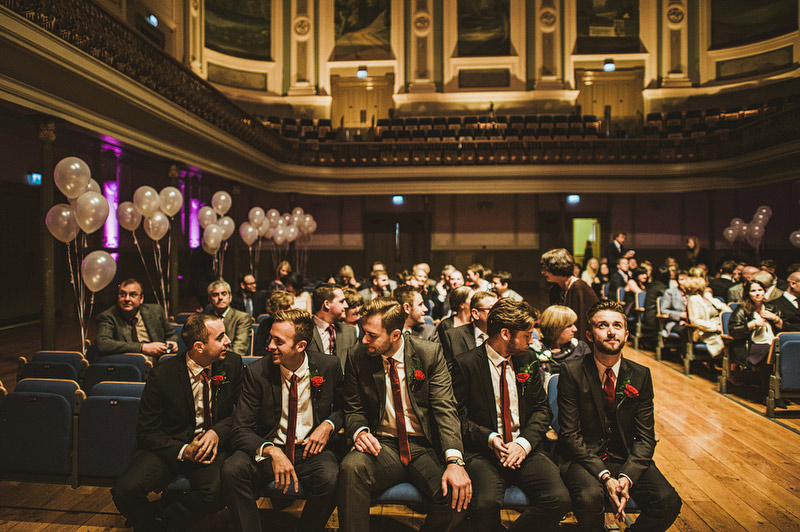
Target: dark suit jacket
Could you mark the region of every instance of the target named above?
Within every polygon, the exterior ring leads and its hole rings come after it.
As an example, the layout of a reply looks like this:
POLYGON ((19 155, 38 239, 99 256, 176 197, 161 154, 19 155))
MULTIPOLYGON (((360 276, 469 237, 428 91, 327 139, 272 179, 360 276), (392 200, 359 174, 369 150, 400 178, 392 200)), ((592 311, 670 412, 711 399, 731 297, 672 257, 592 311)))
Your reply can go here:
MULTIPOLYGON (((334 323, 336 342, 336 354, 343 372, 345 367, 348 349, 357 344, 356 331, 355 327, 341 322, 334 323)), ((327 354, 323 348, 322 339, 315 325, 313 333, 313 337, 309 347, 309 350, 319 353, 327 354)))
POLYGON ((709 280, 708 285, 712 290, 714 297, 720 297, 727 302, 728 291, 734 284, 732 280, 720 277, 718 278, 714 278, 709 280))
POLYGON ((429 341, 434 342, 439 342, 439 339, 436 328, 435 326, 427 323, 420 323, 422 324, 417 324, 410 330, 410 334, 415 337, 429 341))
POLYGON ((796 308, 784 295, 770 302, 778 309, 783 320, 782 332, 796 332, 800 331, 800 309, 796 308))
MULTIPOLYGON (((260 315, 266 313, 266 293, 262 291, 257 291, 251 296, 253 301, 253 312, 252 317, 256 318, 260 315)), ((231 307, 246 313, 247 312, 245 307, 243 294, 240 292, 232 296, 231 307)))
MULTIPOLYGON (((425 379, 418 386, 411 386, 412 378, 405 378, 411 406, 421 425, 425 436, 437 451, 443 452, 448 449, 455 449, 463 453, 463 449, 457 407, 453 394, 450 374, 447 369, 440 345, 404 334, 404 363, 408 377, 418 368, 425 374, 425 379)), ((382 357, 368 355, 364 344, 360 344, 349 351, 345 373, 345 434, 349 439, 360 427, 367 427, 374 432, 378 427, 384 412, 386 397, 385 372, 382 357)))
POLYGON ((620 287, 625 287, 630 277, 626 277, 621 271, 617 269, 610 275, 609 280, 609 289, 608 298, 611 300, 616 300, 617 296, 617 289, 620 287))
POLYGON ((459 354, 476 348, 475 332, 475 326, 471 323, 465 325, 445 330, 443 336, 440 336, 443 352, 449 368, 452 369, 453 359, 459 354))
POLYGON ((262 357, 267 356, 267 351, 266 349, 271 339, 271 328, 274 321, 274 317, 268 317, 261 321, 257 329, 253 342, 253 356, 257 356, 262 357))
POLYGON ((607 404, 593 356, 589 354, 582 358, 569 361, 561 366, 558 387, 558 402, 560 430, 557 448, 559 461, 564 468, 572 463, 579 463, 595 477, 606 468, 600 456, 605 453, 612 430, 618 430, 628 454, 620 472, 628 476, 635 485, 641 475, 652 463, 655 444, 653 404, 653 389, 650 371, 644 366, 622 358, 617 384, 618 393, 628 381, 639 393, 638 397, 627 397, 621 402, 617 395, 617 427, 606 426, 605 410, 607 404))
POLYGON ((553 284, 550 293, 550 305, 557 304, 564 305, 572 309, 576 313, 577 317, 576 324, 577 330, 575 337, 582 340, 586 338, 586 332, 588 328, 588 321, 587 314, 590 307, 598 301, 598 297, 590 286, 580 279, 576 279, 567 290, 563 294, 559 285, 553 284))
MULTIPOLYGON (((143 392, 140 404, 137 427, 137 449, 152 451, 168 463, 176 460, 183 445, 190 443, 194 436, 195 426, 195 408, 186 361, 186 354, 180 354, 159 364, 151 371, 143 392)), ((233 419, 232 414, 240 392, 243 368, 241 359, 237 354, 228 352, 224 360, 212 364, 212 375, 224 375, 223 385, 211 384, 212 418, 213 423, 212 428, 219 436, 219 447, 224 448, 228 443, 233 419)))
MULTIPOLYGON (((457 355, 454 360, 453 379, 455 394, 458 403, 461 422, 462 439, 467 452, 471 454, 480 454, 490 458, 495 455, 488 446, 488 440, 490 433, 498 431, 497 420, 497 410, 490 365, 485 344, 474 349, 457 355)), ((533 453, 539 449, 552 419, 552 415, 540 375, 537 362, 532 367, 529 380, 524 383, 517 382, 520 423, 520 436, 529 441, 533 453)), ((530 350, 518 357, 510 357, 515 376, 521 367, 537 361, 534 353, 530 350)))
MULTIPOLYGON (((142 342, 133 342, 130 325, 125 319, 119 306, 115 305, 97 316, 97 328, 96 345, 100 355, 105 355, 123 353, 142 353, 142 342)), ((156 342, 177 341, 177 335, 167 319, 161 306, 154 304, 142 304, 139 309, 143 321, 151 341, 156 342)))
POLYGON ((616 265, 616 261, 625 254, 626 249, 625 246, 621 246, 619 250, 617 249, 616 245, 613 241, 608 244, 606 248, 606 252, 605 256, 607 257, 609 266, 611 270, 614 270, 616 265))
MULTIPOLYGON (((270 442, 275 438, 280 424, 282 412, 282 381, 280 367, 272 362, 271 358, 265 358, 247 366, 244 372, 244 381, 241 394, 233 420, 231 443, 235 449, 244 451, 250 456, 254 456, 264 442, 270 442)), ((334 434, 342 427, 344 419, 343 408, 343 377, 338 361, 329 356, 307 351, 309 370, 309 376, 320 375, 324 380, 318 389, 311 386, 311 398, 314 428, 327 419, 335 425, 334 434)))

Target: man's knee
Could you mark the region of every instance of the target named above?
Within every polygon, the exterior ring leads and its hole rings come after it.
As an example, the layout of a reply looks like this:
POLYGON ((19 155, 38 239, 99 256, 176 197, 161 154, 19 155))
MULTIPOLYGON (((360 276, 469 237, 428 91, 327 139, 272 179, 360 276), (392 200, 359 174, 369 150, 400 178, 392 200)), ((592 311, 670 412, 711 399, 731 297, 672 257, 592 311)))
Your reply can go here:
POLYGON ((344 486, 350 486, 349 482, 355 478, 367 484, 371 476, 370 472, 372 464, 370 458, 367 454, 357 451, 351 451, 342 461, 338 476, 342 481, 344 486))
POLYGON ((570 494, 566 487, 563 483, 557 483, 545 491, 540 498, 540 503, 548 509, 553 511, 557 511, 563 515, 569 512, 571 507, 571 501, 570 494))
POLYGON ((237 451, 224 462, 221 469, 221 481, 224 486, 229 486, 236 482, 240 482, 248 478, 249 463, 248 462, 249 458, 243 453, 237 451))
POLYGON ((571 502, 576 513, 584 513, 588 514, 597 513, 602 513, 605 501, 605 496, 603 490, 599 486, 595 487, 585 487, 582 489, 574 491, 571 495, 571 502))
POLYGON ((682 506, 682 500, 674 488, 671 488, 664 497, 661 502, 664 508, 665 515, 676 519, 682 506))

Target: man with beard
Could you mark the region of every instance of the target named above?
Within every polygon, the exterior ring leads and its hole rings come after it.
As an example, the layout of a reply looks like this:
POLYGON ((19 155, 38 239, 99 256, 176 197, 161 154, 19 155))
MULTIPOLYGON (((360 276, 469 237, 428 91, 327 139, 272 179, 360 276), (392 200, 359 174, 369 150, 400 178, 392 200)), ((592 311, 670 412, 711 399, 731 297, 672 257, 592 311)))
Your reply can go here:
POLYGON ((357 333, 354 326, 343 323, 348 308, 348 304, 341 286, 330 283, 323 283, 315 289, 312 298, 314 330, 309 345, 309 350, 338 357, 342 370, 344 368, 347 350, 357 344, 357 333))
POLYGON ((617 518, 624 518, 626 502, 633 496, 642 512, 630 530, 656 532, 668 530, 680 512, 681 498, 653 463, 655 443, 653 408, 653 386, 649 368, 623 358, 622 351, 628 336, 626 316, 621 304, 611 301, 600 301, 589 309, 587 339, 593 346, 593 355, 569 361, 562 365, 558 385, 558 401, 560 429, 557 450, 563 476, 570 493, 580 530, 599 531, 604 530, 604 500, 606 496, 610 499, 617 518))

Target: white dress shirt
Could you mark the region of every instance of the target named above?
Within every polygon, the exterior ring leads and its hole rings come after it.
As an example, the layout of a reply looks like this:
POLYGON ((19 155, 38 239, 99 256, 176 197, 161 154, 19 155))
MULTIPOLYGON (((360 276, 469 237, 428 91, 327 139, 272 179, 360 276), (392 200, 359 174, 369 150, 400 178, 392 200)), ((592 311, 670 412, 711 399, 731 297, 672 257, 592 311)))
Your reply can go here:
MULTIPOLYGON (((210 370, 211 366, 204 368, 197 363, 187 355, 186 358, 187 366, 193 399, 195 412, 195 429, 194 434, 196 435, 202 432, 204 420, 203 397, 203 380, 202 371, 206 368, 210 370)), ((179 452, 178 459, 183 461, 183 453, 188 444, 184 444, 179 452)), ((210 381, 209 384, 209 401, 213 401, 213 391, 210 381)), ((209 374, 209 382, 211 375, 209 374)))
POLYGON ((503 418, 501 409, 502 399, 500 392, 501 367, 503 362, 508 362, 505 374, 505 381, 509 396, 509 406, 510 410, 512 442, 520 445, 528 455, 533 447, 526 438, 520 436, 519 398, 513 364, 510 359, 505 358, 494 350, 490 345, 486 344, 488 360, 494 395, 497 420, 497 432, 492 432, 489 436, 487 444, 493 450, 492 440, 503 433, 503 418))
POLYGON ((789 293, 788 289, 787 291, 784 291, 783 296, 796 308, 800 308, 798 304, 798 300, 797 297, 789 293))
POLYGON ((313 319, 318 332, 322 340, 323 354, 330 354, 330 333, 329 328, 331 324, 328 323, 314 315, 313 319))
POLYGON ((475 325, 473 329, 475 341, 476 348, 481 345, 488 339, 488 335, 482 331, 475 325))
MULTIPOLYGON (((595 357, 594 360, 597 369, 601 384, 601 388, 605 383, 607 366, 601 364, 595 357)), ((622 358, 621 356, 611 368, 614 375, 615 385, 617 384, 622 358)), ((610 470, 605 469, 599 473, 598 478, 602 478, 607 472, 610 473, 610 470)), ((623 476, 627 478, 631 486, 633 485, 632 479, 623 473, 620 473, 619 476, 623 476)))

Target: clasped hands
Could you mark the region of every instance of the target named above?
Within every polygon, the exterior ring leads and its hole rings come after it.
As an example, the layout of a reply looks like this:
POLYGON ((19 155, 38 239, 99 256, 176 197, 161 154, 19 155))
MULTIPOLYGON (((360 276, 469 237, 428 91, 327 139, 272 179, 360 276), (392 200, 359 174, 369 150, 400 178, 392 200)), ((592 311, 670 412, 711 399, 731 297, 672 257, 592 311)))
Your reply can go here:
POLYGON ((492 449, 503 467, 514 469, 518 469, 527 455, 525 449, 519 444, 515 442, 505 443, 501 436, 497 435, 492 440, 492 449))
MULTIPOLYGON (((273 446, 265 446, 262 451, 262 456, 266 457, 271 459, 275 484, 276 488, 286 494, 293 482, 295 494, 298 492, 299 481, 293 464, 279 447, 273 446)), ((311 455, 319 454, 325 447, 333 430, 333 426, 326 422, 320 424, 311 434, 303 444, 304 449, 303 454, 304 459, 311 455)))
POLYGON ((629 479, 625 476, 620 476, 619 478, 609 477, 604 483, 605 488, 615 510, 615 519, 620 520, 625 518, 625 508, 630 496, 629 490, 631 484, 629 479))
POLYGON ((192 441, 185 449, 183 455, 183 459, 205 464, 209 464, 213 462, 216 457, 219 442, 219 438, 217 434, 212 428, 196 435, 192 441))

